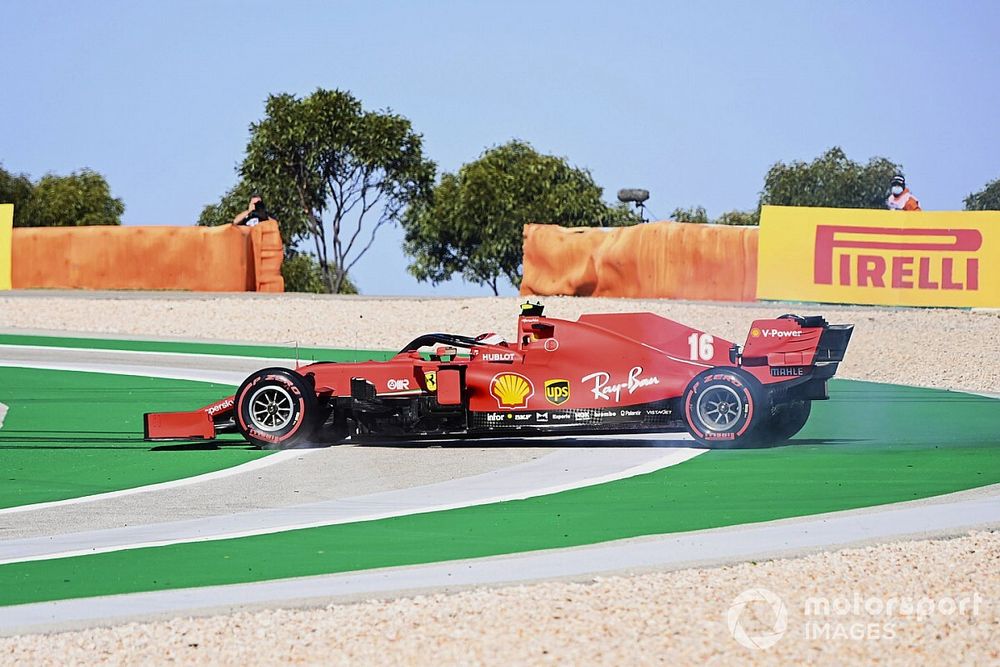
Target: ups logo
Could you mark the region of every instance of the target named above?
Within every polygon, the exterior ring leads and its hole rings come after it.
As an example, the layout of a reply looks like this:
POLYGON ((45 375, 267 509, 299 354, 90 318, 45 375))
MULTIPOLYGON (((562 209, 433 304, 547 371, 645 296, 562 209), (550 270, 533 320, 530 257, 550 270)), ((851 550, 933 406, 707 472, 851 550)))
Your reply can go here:
POLYGON ((544 383, 544 394, 547 401, 555 405, 560 405, 566 402, 570 396, 570 388, 569 381, 564 379, 557 379, 553 380, 549 380, 544 383))

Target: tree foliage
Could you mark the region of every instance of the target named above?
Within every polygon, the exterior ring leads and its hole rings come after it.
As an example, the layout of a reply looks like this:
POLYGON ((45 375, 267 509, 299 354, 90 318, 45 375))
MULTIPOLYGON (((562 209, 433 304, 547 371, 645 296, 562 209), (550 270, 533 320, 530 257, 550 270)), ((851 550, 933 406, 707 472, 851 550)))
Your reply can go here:
POLYGON ((394 113, 365 111, 358 100, 348 92, 320 90, 302 99, 286 94, 269 96, 264 120, 251 126, 251 136, 239 173, 242 179, 216 203, 205 207, 199 219, 199 225, 228 224, 237 213, 245 209, 252 194, 261 195, 271 216, 278 220, 287 250, 286 261, 296 263, 286 280, 286 287, 311 292, 315 286, 310 265, 318 269, 324 292, 356 293, 347 273, 371 246, 380 227, 397 221, 405 206, 430 194, 436 165, 423 157, 421 136, 413 132, 409 120, 394 113), (311 258, 296 247, 303 242, 310 246, 311 258))
POLYGON ((364 111, 360 102, 347 91, 319 89, 304 99, 289 94, 269 95, 264 120, 250 126, 250 139, 239 172, 242 180, 217 203, 204 208, 199 224, 221 224, 246 207, 251 193, 260 194, 273 217, 279 221, 286 245, 293 249, 300 241, 311 242, 311 252, 317 260, 325 291, 342 292, 349 287, 348 273, 372 245, 378 229, 399 219, 405 207, 429 197, 437 167, 423 155, 422 138, 412 130, 410 120, 389 111, 364 111))
POLYGON ((92 225, 119 225, 125 208, 121 199, 112 196, 108 182, 98 173, 89 169, 83 169, 66 176, 47 174, 34 183, 26 174, 12 174, 0 167, 0 203, 14 203, 14 227, 83 226, 92 225))
MULTIPOLYGON (((885 209, 890 181, 895 174, 903 173, 900 165, 882 157, 872 157, 866 165, 849 160, 841 148, 835 146, 811 162, 795 161, 788 164, 777 162, 769 169, 755 210, 745 211, 735 210, 723 213, 711 223, 730 225, 759 225, 761 206, 771 205, 885 209)), ((678 208, 671 215, 672 219, 682 222, 709 222, 704 207, 698 206, 686 209, 678 208)))
POLYGON ((736 210, 725 212, 714 220, 710 219, 704 207, 700 206, 685 208, 677 208, 670 214, 670 219, 677 222, 694 223, 707 223, 740 226, 753 226, 759 224, 759 211, 742 211, 736 210))
POLYGON ((841 147, 834 147, 811 162, 795 161, 788 164, 778 162, 769 169, 760 198, 760 205, 808 206, 825 207, 885 209, 890 179, 903 170, 900 165, 882 157, 872 157, 866 165, 849 160, 841 147))
POLYGON ((485 151, 478 159, 461 167, 457 173, 443 173, 430 201, 420 201, 409 207, 402 221, 405 232, 404 251, 413 259, 408 271, 419 280, 437 284, 459 274, 470 282, 489 286, 498 294, 500 277, 506 277, 513 285, 519 285, 522 260, 523 226, 528 223, 556 224, 569 227, 584 226, 621 226, 639 222, 639 218, 625 206, 609 206, 601 199, 602 189, 595 184, 589 171, 570 166, 564 158, 537 153, 527 142, 513 141, 485 151))
POLYGON ((677 222, 696 223, 704 224, 710 222, 705 208, 701 206, 687 208, 675 208, 670 215, 670 219, 677 222))
MULTIPOLYGON (((285 254, 281 270, 287 292, 326 293, 327 291, 323 276, 317 261, 311 254, 298 252, 293 249, 285 254)), ((349 277, 345 276, 340 289, 340 294, 357 294, 358 290, 349 277)))
POLYGON ((14 174, 6 171, 0 165, 0 203, 9 203, 14 205, 14 227, 30 226, 25 222, 27 220, 28 208, 33 190, 33 185, 29 177, 25 174, 14 174))
POLYGON ((713 223, 717 224, 739 226, 759 226, 760 214, 759 208, 751 211, 745 211, 735 210, 722 213, 713 223))
MULTIPOLYGON (((261 195, 272 218, 278 222, 285 249, 281 271, 287 292, 328 293, 328 288, 319 263, 314 255, 297 249, 293 244, 295 240, 303 237, 305 230, 300 224, 301 220, 300 212, 293 206, 289 207, 281 197, 269 197, 266 188, 254 188, 246 180, 242 180, 225 193, 218 203, 206 205, 201 213, 197 224, 203 226, 216 226, 230 224, 236 215, 246 210, 250 199, 255 194, 261 195)), ((358 290, 349 276, 345 276, 338 292, 342 294, 357 294, 358 290)))
POLYGON ((1000 210, 1000 178, 989 183, 980 191, 970 194, 964 201, 966 210, 1000 210))

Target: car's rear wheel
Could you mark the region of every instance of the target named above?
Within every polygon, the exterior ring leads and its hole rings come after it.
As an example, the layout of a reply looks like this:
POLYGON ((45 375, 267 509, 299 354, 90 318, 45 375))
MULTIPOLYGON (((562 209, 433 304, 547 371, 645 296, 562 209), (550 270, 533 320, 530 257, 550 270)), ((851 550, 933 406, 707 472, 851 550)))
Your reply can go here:
POLYGON ((780 406, 777 412, 762 431, 766 432, 767 438, 775 444, 789 439, 795 435, 803 428, 811 413, 811 401, 792 401, 780 406))
POLYGON ((307 379, 293 371, 282 368, 268 368, 254 373, 243 382, 236 395, 236 420, 239 431, 251 443, 265 449, 282 449, 295 446, 307 441, 316 429, 319 418, 315 391, 307 379))
POLYGON ((759 382, 751 375, 735 368, 715 368, 702 372, 690 382, 683 395, 684 416, 688 431, 700 444, 715 448, 733 448, 756 444, 756 432, 763 417, 764 392, 759 382))

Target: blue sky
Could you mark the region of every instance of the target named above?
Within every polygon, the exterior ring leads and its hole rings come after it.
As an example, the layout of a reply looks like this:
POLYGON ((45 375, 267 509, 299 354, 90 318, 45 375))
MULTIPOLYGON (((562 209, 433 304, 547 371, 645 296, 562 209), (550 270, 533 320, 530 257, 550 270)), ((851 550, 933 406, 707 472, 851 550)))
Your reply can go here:
MULTIPOLYGON (((0 7, 0 160, 7 169, 37 176, 90 167, 104 174, 126 205, 125 224, 193 224, 202 208, 232 186, 251 123, 261 118, 268 93, 308 94, 317 87, 349 89, 369 108, 389 108, 410 118, 440 169, 453 171, 491 146, 517 137, 590 169, 610 201, 620 186, 648 187, 651 211, 663 218, 676 206, 704 205, 711 214, 754 206, 767 168, 777 160, 809 159, 838 144, 856 161, 880 154, 903 164, 911 187, 926 209, 960 209, 964 196, 1000 176, 1000 2, 471 2, 46 2, 6 1, 0 7)), ((386 228, 353 276, 367 294, 482 294, 486 291, 457 280, 435 289, 408 276, 398 230, 386 228)))

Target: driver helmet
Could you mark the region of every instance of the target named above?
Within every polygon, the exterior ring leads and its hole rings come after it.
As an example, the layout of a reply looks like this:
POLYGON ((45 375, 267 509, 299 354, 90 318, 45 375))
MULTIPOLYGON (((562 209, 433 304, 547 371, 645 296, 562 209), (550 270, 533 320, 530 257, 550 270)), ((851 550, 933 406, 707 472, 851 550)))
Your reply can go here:
POLYGON ((476 342, 485 345, 501 345, 506 346, 507 342, 504 337, 496 333, 491 332, 482 334, 476 337, 476 342))

